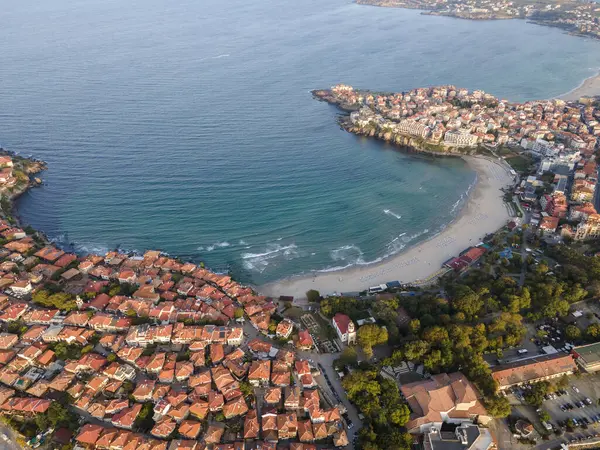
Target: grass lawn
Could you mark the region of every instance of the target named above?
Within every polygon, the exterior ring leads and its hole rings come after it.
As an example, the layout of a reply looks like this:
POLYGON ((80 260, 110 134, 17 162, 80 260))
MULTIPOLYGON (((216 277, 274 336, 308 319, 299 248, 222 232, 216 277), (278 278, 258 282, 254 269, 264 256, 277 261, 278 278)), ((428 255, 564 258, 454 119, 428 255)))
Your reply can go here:
POLYGON ((516 172, 527 172, 531 164, 531 159, 528 158, 521 155, 516 155, 512 156, 506 158, 506 160, 516 172))

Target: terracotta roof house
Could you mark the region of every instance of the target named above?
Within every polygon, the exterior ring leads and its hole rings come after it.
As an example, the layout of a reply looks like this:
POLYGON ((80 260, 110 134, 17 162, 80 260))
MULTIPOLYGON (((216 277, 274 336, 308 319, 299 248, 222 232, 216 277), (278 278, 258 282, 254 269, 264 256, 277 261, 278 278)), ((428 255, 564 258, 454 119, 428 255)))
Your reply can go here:
POLYGON ((292 387, 285 387, 284 401, 284 405, 286 410, 291 410, 299 408, 300 400, 300 390, 298 386, 292 387))
POLYGON ((276 386, 283 387, 291 385, 291 374, 290 370, 286 368, 287 370, 282 371, 272 372, 271 377, 271 383, 276 386))
POLYGON ((177 425, 173 420, 168 417, 164 417, 157 421, 152 429, 150 433, 154 436, 161 438, 166 438, 171 435, 175 429, 177 425))
POLYGON ((251 385, 256 386, 261 386, 268 385, 270 377, 271 361, 267 360, 259 361, 261 360, 253 360, 249 370, 248 377, 248 381, 251 385))
POLYGON ((329 435, 328 433, 327 426, 325 423, 313 423, 312 426, 312 430, 315 441, 316 440, 326 439, 329 435))
POLYGON ((555 232, 557 228, 559 223, 559 218, 557 217, 553 217, 549 216, 547 217, 543 217, 539 225, 539 229, 542 230, 554 233, 555 232))
POLYGON ((224 433, 225 429, 225 424, 221 423, 211 423, 208 427, 204 437, 206 444, 215 444, 219 443, 224 433))
POLYGON ((224 405, 224 397, 222 394, 215 391, 211 391, 208 396, 209 410, 212 412, 216 412, 222 410, 222 409, 224 405))
POLYGON ((278 440, 277 414, 275 410, 268 410, 263 412, 261 419, 262 425, 262 436, 264 440, 268 441, 277 442, 278 440))
POLYGON ((290 450, 317 450, 316 446, 312 444, 308 444, 302 443, 301 443, 294 442, 290 443, 290 450))
POLYGON ((225 404, 223 408, 223 413, 226 419, 232 418, 232 417, 244 415, 248 411, 248 407, 242 395, 234 400, 225 404))
POLYGON ((296 342, 296 347, 301 350, 309 350, 314 346, 314 342, 310 333, 308 330, 301 330, 298 334, 298 339, 296 342))
POLYGON ((100 437, 101 433, 106 429, 102 426, 91 424, 85 424, 81 429, 75 440, 81 444, 84 445, 94 446, 97 441, 100 437))
POLYGON ((430 380, 420 381, 403 385, 401 390, 411 410, 410 420, 406 425, 407 430, 412 433, 422 433, 434 426, 440 428, 443 422, 454 423, 460 423, 476 421, 487 423, 490 419, 483 405, 479 399, 480 395, 470 381, 460 372, 448 374, 444 373, 432 376, 430 380))
POLYGON ((282 395, 282 391, 280 387, 270 387, 265 390, 264 397, 264 402, 269 405, 278 405, 281 401, 282 395))
POLYGON ((334 445, 337 447, 344 447, 348 445, 349 443, 349 439, 348 441, 346 430, 342 429, 336 433, 333 438, 334 440, 334 445))
POLYGON ((204 420, 208 414, 209 406, 208 402, 206 402, 199 400, 195 400, 192 404, 189 411, 191 415, 192 415, 200 420, 204 420))
POLYGON ((222 361, 224 357, 224 348, 222 344, 211 344, 210 347, 210 357, 213 364, 216 364, 222 361))
POLYGON ((288 319, 283 319, 277 326, 276 331, 276 335, 278 338, 287 339, 291 334, 293 330, 293 323, 288 319))
POLYGON ((571 355, 555 354, 537 357, 504 365, 495 366, 492 370, 492 376, 498 383, 500 390, 525 383, 531 383, 554 378, 574 373, 576 369, 575 361, 571 355))
MULTIPOLYGON (((310 420, 299 420, 297 424, 298 430, 298 439, 302 442, 313 442, 315 439, 313 432, 312 424, 311 424, 310 420)), ((319 425, 325 426, 325 424, 321 424, 319 425)), ((327 435, 324 436, 327 437, 327 435)))
POLYGON ((296 413, 278 414, 277 419, 278 436, 280 440, 287 439, 292 439, 296 437, 298 430, 298 426, 296 413))
POLYGON ((131 407, 125 408, 116 414, 112 417, 111 422, 116 427, 128 429, 132 429, 135 421, 142 409, 142 404, 136 403, 131 407))
POLYGON ((245 417, 244 422, 244 439, 253 439, 257 438, 259 434, 260 428, 257 416, 256 410, 250 410, 245 417))
POLYGON ((183 420, 179 426, 178 432, 182 436, 189 439, 196 439, 200 433, 201 429, 201 423, 193 420, 183 420))
POLYGON ((0 333, 0 350, 8 350, 12 348, 19 340, 19 336, 15 334, 7 333, 0 333))

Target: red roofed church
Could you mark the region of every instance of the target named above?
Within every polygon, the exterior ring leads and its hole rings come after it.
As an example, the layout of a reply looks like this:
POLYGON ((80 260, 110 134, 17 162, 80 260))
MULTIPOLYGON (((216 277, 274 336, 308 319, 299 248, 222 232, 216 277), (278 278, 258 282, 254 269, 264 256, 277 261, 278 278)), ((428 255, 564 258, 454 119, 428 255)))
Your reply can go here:
POLYGON ((332 324, 339 338, 343 343, 347 343, 348 345, 356 343, 356 331, 355 326, 351 319, 347 315, 340 313, 336 313, 332 320, 332 324))

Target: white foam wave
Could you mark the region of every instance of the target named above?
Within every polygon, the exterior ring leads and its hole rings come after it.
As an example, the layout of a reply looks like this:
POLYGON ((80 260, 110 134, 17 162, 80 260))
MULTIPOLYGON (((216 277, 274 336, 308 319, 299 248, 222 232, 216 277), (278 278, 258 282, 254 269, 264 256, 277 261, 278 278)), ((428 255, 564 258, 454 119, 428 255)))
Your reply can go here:
POLYGON ((231 56, 228 54, 222 54, 218 55, 209 57, 202 58, 198 61, 205 61, 211 59, 219 59, 231 56))
POLYGON ((262 273, 269 265, 275 263, 277 259, 290 260, 300 256, 296 244, 282 245, 274 243, 268 243, 264 252, 254 253, 246 252, 241 254, 244 268, 262 273))
POLYGON ((402 216, 398 214, 397 214, 392 211, 388 209, 384 209, 383 212, 387 215, 389 215, 395 217, 397 219, 401 219, 402 216))
POLYGON ((467 200, 469 196, 471 191, 476 184, 477 182, 477 177, 468 187, 466 191, 462 193, 458 200, 454 203, 450 211, 452 213, 466 200, 467 200))
MULTIPOLYGON (((219 242, 206 246, 205 249, 206 251, 210 252, 218 248, 225 248, 231 246, 230 242, 224 241, 223 242, 219 242)), ((198 247, 198 250, 201 250, 202 248, 203 247, 198 247)))
POLYGON ((239 245, 243 246, 247 246, 248 244, 247 242, 242 239, 239 240, 239 245))
POLYGON ((363 261, 363 253, 361 249, 355 245, 351 244, 352 245, 346 245, 333 250, 330 253, 331 258, 335 261, 354 261, 354 263, 358 263, 363 261))

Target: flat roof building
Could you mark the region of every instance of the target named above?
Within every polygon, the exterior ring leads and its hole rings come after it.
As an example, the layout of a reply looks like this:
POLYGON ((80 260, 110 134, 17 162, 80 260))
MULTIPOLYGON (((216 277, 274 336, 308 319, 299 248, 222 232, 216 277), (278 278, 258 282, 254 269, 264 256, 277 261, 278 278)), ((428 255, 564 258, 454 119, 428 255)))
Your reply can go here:
POLYGON ((591 373, 597 372, 600 368, 600 342, 592 344, 576 347, 571 351, 576 362, 579 367, 586 372, 591 373))

